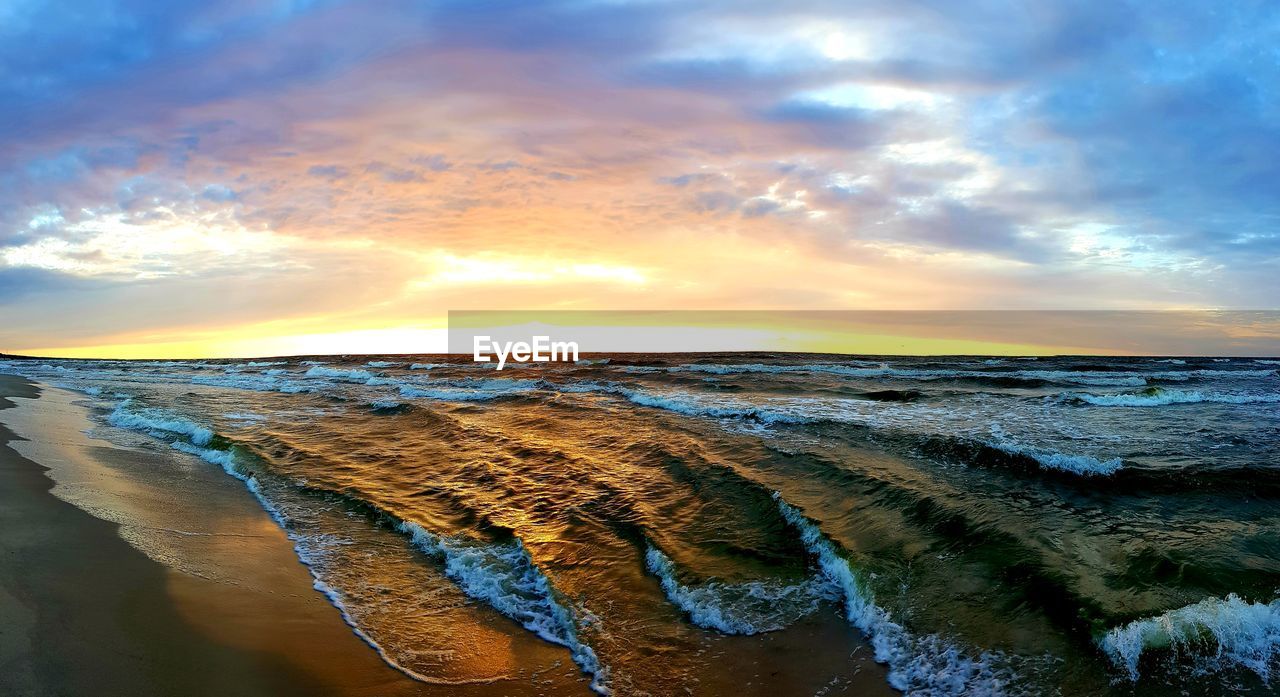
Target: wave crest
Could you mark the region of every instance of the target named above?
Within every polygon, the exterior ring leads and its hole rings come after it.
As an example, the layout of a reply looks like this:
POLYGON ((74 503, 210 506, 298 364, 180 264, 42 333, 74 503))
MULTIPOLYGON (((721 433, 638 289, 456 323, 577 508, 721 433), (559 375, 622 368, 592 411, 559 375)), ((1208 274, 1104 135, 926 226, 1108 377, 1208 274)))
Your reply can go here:
POLYGON ((1224 599, 1212 598, 1150 618, 1138 620, 1109 631, 1099 640, 1099 646, 1115 665, 1124 669, 1131 680, 1140 678, 1139 661, 1146 650, 1157 649, 1166 650, 1175 656, 1184 655, 1196 659, 1206 668, 1218 670, 1231 667, 1240 667, 1252 671, 1267 682, 1280 659, 1280 599, 1267 604, 1246 602, 1234 593, 1224 599))
POLYGON ((1123 407, 1153 407, 1183 404, 1206 403, 1239 404, 1272 403, 1280 403, 1280 394, 1202 392, 1197 390, 1168 390, 1160 388, 1152 388, 1138 393, 1106 395, 1082 394, 1073 394, 1065 396, 1065 400, 1096 406, 1123 407))
POLYGON ((601 664, 593 649, 579 638, 577 621, 573 613, 559 598, 550 581, 538 568, 518 538, 505 543, 484 544, 462 538, 437 535, 412 522, 402 521, 395 527, 410 537, 415 546, 428 555, 444 562, 446 574, 469 596, 483 601, 544 639, 569 649, 574 660, 584 672, 592 676, 592 689, 601 694, 609 694, 607 685, 608 671, 601 664))
POLYGON ((728 634, 750 635, 779 630, 816 610, 821 602, 837 599, 835 588, 823 577, 813 577, 793 586, 779 582, 756 581, 737 583, 711 582, 697 586, 682 585, 676 577, 677 570, 671 558, 650 544, 646 554, 646 565, 650 572, 657 576, 668 599, 688 615, 695 625, 728 634))
POLYGON ((817 560, 824 576, 841 591, 848 621, 870 639, 877 662, 889 665, 889 683, 895 688, 909 694, 939 697, 951 695, 980 694, 992 696, 1004 694, 1009 680, 999 654, 984 652, 974 658, 938 635, 914 636, 904 627, 892 620, 888 612, 876 605, 867 581, 836 548, 814 523, 775 492, 773 496, 785 520, 799 532, 803 544, 817 560))

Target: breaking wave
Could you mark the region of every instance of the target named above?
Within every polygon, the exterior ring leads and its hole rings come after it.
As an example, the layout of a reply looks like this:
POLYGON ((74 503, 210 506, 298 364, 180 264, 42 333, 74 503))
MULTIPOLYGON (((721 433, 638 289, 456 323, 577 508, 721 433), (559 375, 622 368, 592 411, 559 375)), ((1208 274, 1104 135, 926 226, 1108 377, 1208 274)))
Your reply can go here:
POLYGON ((646 553, 647 569, 658 578, 668 599, 688 615, 695 625, 728 634, 751 635, 782 629, 817 609, 821 602, 837 600, 835 589, 824 576, 815 576, 797 584, 761 581, 734 583, 710 582, 695 586, 681 584, 677 577, 677 570, 670 558, 651 544, 646 553))
POLYGON ((1106 395, 1082 394, 1073 394, 1064 396, 1064 400, 1096 406, 1125 407, 1153 407, 1183 404, 1206 403, 1239 404, 1272 403, 1280 403, 1280 393, 1266 394, 1209 392, 1152 388, 1139 393, 1106 395))
POLYGON ((933 697, 970 694, 1003 695, 1011 677, 1002 665, 1002 656, 987 651, 973 658, 938 635, 915 637, 874 602, 874 597, 863 574, 856 570, 816 525, 775 492, 774 497, 784 519, 799 532, 803 544, 816 559, 824 576, 838 588, 845 606, 846 620, 870 639, 877 661, 889 665, 889 681, 892 686, 909 694, 933 697))
POLYGON ((313 377, 334 379, 353 382, 363 382, 373 377, 372 373, 368 371, 359 369, 338 369, 321 366, 312 366, 305 374, 306 377, 313 377))
POLYGON ((982 443, 1007 454, 1029 458, 1037 463, 1041 468, 1086 476, 1106 476, 1114 474, 1123 467, 1123 461, 1120 457, 1103 460, 1089 455, 1064 453, 1027 446, 1012 442, 999 427, 991 429, 993 441, 982 443))
MULTIPOLYGON (((459 537, 439 536, 412 522, 396 521, 396 529, 408 536, 416 547, 426 554, 443 562, 446 574, 470 597, 483 601, 544 639, 566 647, 582 670, 592 677, 591 687, 598 693, 610 694, 607 686, 608 670, 600 662, 593 649, 579 638, 578 623, 572 611, 560 600, 549 579, 539 570, 518 537, 508 542, 486 544, 459 537)), ((405 667, 394 660, 354 622, 349 609, 343 605, 341 595, 322 580, 302 549, 306 541, 292 534, 288 516, 265 495, 254 474, 243 469, 232 450, 210 447, 215 435, 212 430, 158 410, 125 412, 126 401, 107 418, 112 425, 161 437, 167 434, 186 436, 188 440, 174 440, 169 444, 175 449, 218 465, 228 474, 242 481, 276 523, 287 532, 298 547, 300 559, 311 569, 315 588, 325 594, 342 613, 347 624, 395 668, 416 679, 435 682, 405 667)))
POLYGON ((424 553, 443 562, 446 574, 470 597, 483 601, 547 641, 567 647, 582 670, 593 678, 591 685, 597 693, 608 694, 608 670, 600 662, 593 649, 579 638, 579 625, 571 609, 562 601, 549 580, 538 568, 519 539, 515 538, 508 542, 486 544, 463 538, 436 535, 414 522, 402 521, 397 526, 424 553))
POLYGON ((160 410, 146 409, 135 411, 127 410, 130 403, 127 399, 107 416, 108 423, 118 427, 159 436, 164 434, 186 436, 194 446, 207 446, 214 437, 213 431, 190 421, 169 414, 160 410))
POLYGON ((1150 618, 1138 620, 1109 631, 1099 639, 1099 646, 1117 667, 1123 668, 1131 681, 1140 678, 1139 662, 1144 653, 1151 650, 1167 651, 1173 657, 1189 657, 1201 670, 1221 670, 1234 667, 1245 668, 1268 682, 1280 659, 1280 599, 1269 603, 1250 603, 1231 593, 1225 599, 1212 598, 1150 618))

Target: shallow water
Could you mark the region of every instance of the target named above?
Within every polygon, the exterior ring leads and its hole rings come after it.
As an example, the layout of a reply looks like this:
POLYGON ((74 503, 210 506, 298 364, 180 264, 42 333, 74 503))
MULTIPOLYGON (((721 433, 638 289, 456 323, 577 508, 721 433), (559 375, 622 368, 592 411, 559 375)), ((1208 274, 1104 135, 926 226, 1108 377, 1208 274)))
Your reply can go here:
POLYGON ((1275 361, 1247 359, 931 359, 699 354, 613 357, 607 364, 527 366, 505 370, 429 356, 326 357, 252 362, 11 362, 0 369, 85 392, 95 400, 104 432, 123 428, 197 456, 241 479, 288 533, 323 590, 359 633, 408 674, 441 681, 540 679, 513 651, 500 666, 485 656, 504 630, 559 646, 566 670, 548 671, 547 690, 635 694, 709 693, 739 683, 810 693, 849 680, 865 637, 890 686, 916 694, 1132 694, 1269 692, 1280 665, 1280 383, 1275 361))

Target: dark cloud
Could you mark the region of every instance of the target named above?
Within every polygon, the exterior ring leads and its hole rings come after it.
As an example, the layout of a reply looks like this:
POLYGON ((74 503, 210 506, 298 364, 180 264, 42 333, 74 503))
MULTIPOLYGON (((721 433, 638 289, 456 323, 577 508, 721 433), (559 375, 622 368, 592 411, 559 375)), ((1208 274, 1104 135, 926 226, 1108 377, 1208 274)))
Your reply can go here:
POLYGON ((86 279, 76 275, 39 268, 25 267, 8 267, 0 266, 0 305, 24 303, 44 294, 58 294, 99 290, 107 284, 103 281, 86 279))

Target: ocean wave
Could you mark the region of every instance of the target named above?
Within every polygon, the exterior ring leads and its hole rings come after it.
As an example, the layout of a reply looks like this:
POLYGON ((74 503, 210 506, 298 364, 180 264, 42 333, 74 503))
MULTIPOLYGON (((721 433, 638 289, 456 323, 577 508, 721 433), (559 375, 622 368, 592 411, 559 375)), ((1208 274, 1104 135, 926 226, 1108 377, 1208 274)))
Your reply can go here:
MULTIPOLYGON (((294 544, 295 553, 311 575, 313 589, 323 594, 338 611, 344 622, 356 636, 373 649, 389 666, 411 678, 429 684, 458 684, 458 681, 442 680, 419 673, 404 665, 361 627, 354 616, 356 612, 341 592, 323 579, 318 548, 320 544, 316 537, 299 533, 290 522, 290 516, 266 495, 259 480, 251 473, 245 471, 232 451, 194 447, 182 441, 172 443, 175 449, 197 456, 206 461, 221 466, 226 473, 242 481, 264 510, 294 544)), ((467 682, 485 683, 491 680, 481 679, 467 682)))
POLYGON ((358 369, 338 369, 321 366, 312 366, 305 374, 306 377, 317 378, 324 378, 340 380, 352 382, 363 382, 368 380, 374 376, 369 371, 358 369))
MULTIPOLYGON (((601 667, 591 648, 578 641, 571 613, 554 599, 549 581, 536 568, 518 540, 508 546, 470 547, 454 539, 436 536, 415 524, 398 520, 397 528, 408 535, 419 548, 431 555, 444 555, 447 573, 469 596, 485 601, 549 641, 566 646, 584 671, 593 676, 592 689, 607 695, 607 670, 601 667)), ((339 611, 345 623, 389 665, 413 679, 433 684, 456 684, 420 674, 400 663, 359 626, 342 593, 324 581, 317 557, 316 538, 299 533, 291 523, 289 514, 268 497, 256 475, 243 467, 233 450, 206 447, 213 439, 213 431, 196 426, 194 432, 181 424, 189 423, 175 417, 152 414, 147 420, 119 419, 122 426, 158 436, 157 431, 186 433, 192 441, 174 440, 170 447, 219 466, 228 474, 241 481, 273 520, 295 544, 295 551, 312 576, 314 589, 322 593, 339 611)))
POLYGON ((251 476, 239 469, 234 453, 229 450, 223 450, 211 448, 199 447, 183 441, 175 441, 170 445, 175 449, 198 457, 210 463, 219 465, 226 473, 243 481, 248 481, 251 476))
POLYGON ((785 365, 757 364, 690 364, 665 368, 630 367, 625 369, 631 372, 697 372, 721 375, 745 373, 822 373, 861 378, 889 378, 924 381, 967 380, 985 381, 1008 385, 1047 383, 1076 384, 1095 386, 1141 386, 1146 384, 1146 374, 1130 372, 1113 374, 1084 371, 1032 370, 997 371, 897 368, 882 363, 875 367, 833 364, 785 365))
POLYGON ((506 397, 523 395, 552 388, 551 383, 538 379, 483 379, 469 378, 446 380, 412 379, 400 379, 374 376, 364 382, 369 386, 384 386, 395 387, 403 399, 428 399, 442 401, 487 401, 506 397))
POLYGON ((115 408, 107 417, 108 422, 116 427, 143 432, 154 435, 164 434, 186 436, 194 446, 207 446, 212 440, 215 434, 212 430, 182 418, 154 409, 145 409, 131 412, 128 408, 130 403, 127 399, 115 408))
POLYGON ((367 367, 378 368, 385 368, 392 367, 398 365, 398 363, 390 361, 370 361, 365 364, 367 367))
POLYGON ((1153 388, 1139 393, 1107 395, 1081 394, 1071 394, 1060 396, 1062 400, 1097 406, 1126 407, 1154 407, 1183 404, 1206 403, 1241 404, 1268 403, 1280 403, 1280 393, 1269 394, 1206 392, 1191 390, 1177 390, 1153 388))
POLYGON ((864 378, 886 378, 925 381, 945 381, 954 380, 988 382, 1003 386, 1051 384, 1092 386, 1139 387, 1147 385, 1151 380, 1182 381, 1194 378, 1251 378, 1272 375, 1274 370, 1240 370, 1206 369, 1146 371, 1066 370, 1012 370, 1008 371, 945 369, 899 368, 882 363, 875 367, 837 364, 803 364, 799 365, 753 364, 688 364, 668 367, 626 366, 623 371, 635 373, 668 373, 691 372, 724 375, 748 373, 772 374, 785 373, 822 373, 864 378))
POLYGON ((289 394, 312 392, 318 389, 313 385, 307 385, 296 381, 282 380, 276 375, 262 374, 264 375, 232 375, 212 376, 198 375, 191 378, 192 384, 260 392, 279 392, 289 394))
POLYGON ((267 420, 267 417, 261 414, 250 412, 229 412, 223 415, 224 417, 235 421, 250 422, 263 422, 267 420))
POLYGON ((874 401, 891 402, 912 402, 916 401, 922 397, 924 393, 914 390, 891 390, 878 390, 861 393, 858 397, 874 401))
POLYGON ((792 410, 772 409, 744 402, 735 402, 718 399, 702 398, 692 394, 656 394, 643 391, 622 389, 620 393, 633 403, 692 416, 750 419, 766 423, 808 423, 816 420, 792 410))
POLYGON ((813 577, 798 584, 786 584, 779 582, 755 581, 739 583, 710 582, 696 586, 681 584, 677 578, 675 564, 661 551, 650 544, 646 554, 646 566, 658 579, 668 599, 688 615, 695 625, 728 634, 751 635, 782 629, 816 610, 821 602, 837 600, 834 587, 822 576, 813 577))
POLYGON ((999 654, 984 652, 974 658, 938 635, 917 637, 892 619, 887 611, 876 605, 867 581, 836 548, 814 523, 775 492, 774 497, 784 519, 799 532, 803 544, 816 559, 825 577, 840 590, 845 607, 846 620, 870 639, 877 662, 889 665, 889 681, 891 686, 908 694, 932 697, 973 694, 993 696, 1004 694, 1011 678, 999 654))
POLYGON ((997 426, 991 428, 992 440, 980 443, 1007 454, 1031 459, 1042 469, 1065 472, 1085 476, 1107 476, 1113 474, 1123 468, 1123 461, 1120 457, 1103 460, 1089 455, 1064 453, 1023 445, 1013 441, 997 426))
POLYGON ((1212 598, 1153 617, 1135 621, 1107 632, 1099 641, 1099 646, 1117 667, 1123 668, 1132 681, 1140 677, 1139 660, 1147 650, 1166 650, 1173 656, 1186 656, 1197 662, 1202 669, 1215 670, 1238 667, 1252 671, 1267 682, 1280 659, 1280 599, 1267 604, 1247 602, 1233 593, 1224 599, 1212 598))
POLYGON ((533 392, 536 388, 510 386, 502 389, 464 388, 447 386, 435 387, 416 387, 405 385, 399 387, 399 394, 406 399, 427 399, 443 401, 486 401, 533 392))
POLYGON ((463 538, 437 535, 410 521, 401 521, 397 526, 425 554, 443 561, 446 573, 466 595, 486 603, 547 641, 565 646, 584 673, 592 676, 591 686, 597 693, 608 694, 608 670, 600 662, 593 649, 579 638, 578 622, 570 608, 559 598, 550 581, 536 565, 518 538, 508 542, 487 544, 463 538))

